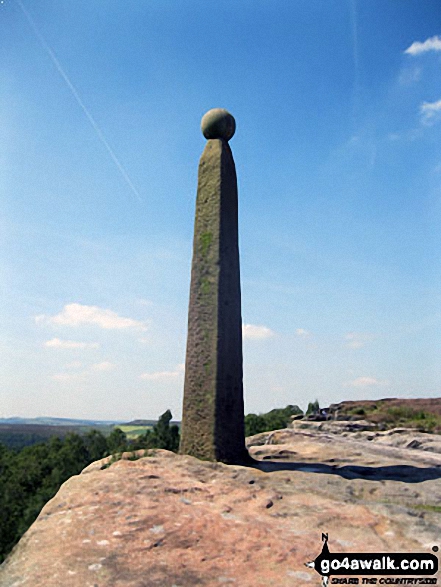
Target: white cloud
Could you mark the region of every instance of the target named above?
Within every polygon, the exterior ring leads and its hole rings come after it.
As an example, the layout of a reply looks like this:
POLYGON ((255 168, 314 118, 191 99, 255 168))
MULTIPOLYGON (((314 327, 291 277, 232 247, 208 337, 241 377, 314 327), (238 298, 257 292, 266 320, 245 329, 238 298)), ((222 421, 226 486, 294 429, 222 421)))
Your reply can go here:
POLYGON ((146 307, 150 307, 154 305, 154 303, 150 300, 141 298, 137 300, 137 303, 142 306, 146 307))
POLYGON ((82 367, 82 363, 79 361, 73 361, 65 365, 65 368, 70 369, 77 369, 81 367, 82 367))
POLYGON ((365 343, 360 340, 353 339, 355 340, 349 341, 346 345, 347 347, 353 349, 358 349, 363 347, 365 343))
POLYGON ((99 348, 99 343, 93 343, 79 342, 68 340, 62 340, 58 338, 54 338, 49 340, 44 343, 44 346, 49 348, 68 349, 90 349, 99 348))
POLYGON ((301 328, 299 328, 295 331, 297 336, 304 337, 310 337, 311 335, 311 333, 305 329, 301 328))
POLYGON ((45 323, 73 327, 84 325, 95 325, 105 329, 131 329, 146 330, 146 323, 130 318, 122 317, 111 310, 102 308, 95 306, 89 306, 76 303, 64 305, 63 311, 54 316, 38 315, 35 319, 37 323, 45 323))
POLYGON ((354 387, 360 387, 379 386, 383 386, 388 384, 388 382, 384 380, 378 380, 377 378, 368 376, 363 376, 355 379, 346 383, 345 386, 354 387))
POLYGON ((53 374, 51 378, 56 381, 63 382, 68 382, 77 380, 82 378, 84 374, 85 373, 59 373, 57 374, 53 374))
POLYGON ((432 37, 427 39, 423 42, 416 41, 411 44, 404 52, 405 54, 409 54, 414 56, 423 53, 430 51, 441 51, 441 37, 437 36, 432 37))
POLYGON ((174 371, 165 371, 149 373, 140 374, 140 378, 144 380, 153 381, 164 382, 173 381, 180 377, 184 373, 185 369, 185 364, 179 364, 174 371))
MULTIPOLYGON (((88 378, 92 376, 94 372, 105 372, 110 371, 116 368, 116 365, 112 363, 107 361, 102 362, 93 364, 87 369, 79 372, 70 372, 58 373, 51 376, 52 379, 56 381, 63 382, 77 381, 79 380, 83 381, 88 378)), ((66 368, 79 368, 82 364, 79 362, 73 362, 66 366, 66 368)))
POLYGON ((251 339, 256 340, 260 339, 260 340, 269 338, 275 335, 274 331, 267 327, 249 324, 242 324, 242 334, 244 339, 251 339))
POLYGON ((404 132, 396 132, 387 134, 387 139, 392 142, 403 141, 412 142, 418 139, 422 136, 422 129, 418 127, 411 129, 404 132))
POLYGON ((420 106, 421 119, 422 123, 427 125, 431 125, 437 121, 435 120, 441 119, 441 99, 433 103, 425 102, 420 106))
POLYGON ((373 340, 373 335, 366 333, 360 333, 350 332, 345 335, 346 345, 347 348, 355 349, 359 349, 365 346, 365 344, 373 340))
POLYGON ((92 370, 97 371, 109 371, 115 369, 116 365, 110 362, 106 361, 103 362, 94 364, 91 367, 92 370))

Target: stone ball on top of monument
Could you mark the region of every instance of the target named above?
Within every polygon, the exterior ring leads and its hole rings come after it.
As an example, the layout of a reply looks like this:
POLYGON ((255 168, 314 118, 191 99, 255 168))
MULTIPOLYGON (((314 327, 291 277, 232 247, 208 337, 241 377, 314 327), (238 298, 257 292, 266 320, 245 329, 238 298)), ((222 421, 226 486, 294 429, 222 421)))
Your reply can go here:
POLYGON ((222 108, 215 108, 208 111, 203 117, 201 123, 201 129, 203 134, 206 139, 222 139, 228 142, 233 136, 236 129, 236 125, 234 117, 226 110, 222 108))

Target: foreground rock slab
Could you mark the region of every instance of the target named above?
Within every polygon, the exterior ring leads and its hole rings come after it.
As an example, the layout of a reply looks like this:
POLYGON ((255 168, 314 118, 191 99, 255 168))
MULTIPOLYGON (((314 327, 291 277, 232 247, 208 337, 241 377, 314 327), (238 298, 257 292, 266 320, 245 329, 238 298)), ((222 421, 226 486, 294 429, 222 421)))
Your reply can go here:
MULTIPOLYGON (((241 587, 275 586, 279 587, 320 585, 319 575, 304 564, 320 554, 322 532, 328 533, 330 552, 430 552, 433 545, 440 544, 439 513, 417 509, 423 496, 440 497, 441 469, 434 463, 410 466, 410 475, 418 468, 426 471, 419 479, 369 478, 360 474, 342 475, 338 465, 320 462, 319 442, 304 435, 295 443, 251 447, 259 457, 275 456, 277 461, 257 463, 255 468, 212 463, 157 450, 136 461, 121 460, 104 469, 102 461, 93 464, 64 484, 58 493, 46 506, 0 570, 0 587, 176 587, 234 585, 241 587), (288 452, 292 462, 283 462, 288 452)), ((382 456, 381 466, 394 466, 394 457, 382 456)), ((367 454, 366 472, 378 464, 367 454)), ((339 444, 333 453, 346 454, 339 444)))

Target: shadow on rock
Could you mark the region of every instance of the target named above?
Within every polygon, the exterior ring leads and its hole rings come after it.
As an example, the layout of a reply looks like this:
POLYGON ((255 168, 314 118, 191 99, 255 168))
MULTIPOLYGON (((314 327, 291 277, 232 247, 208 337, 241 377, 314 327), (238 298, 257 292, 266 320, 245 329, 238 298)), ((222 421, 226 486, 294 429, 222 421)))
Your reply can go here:
POLYGON ((389 480, 394 481, 400 481, 410 483, 418 483, 430 480, 441 479, 441 467, 437 466, 431 467, 418 467, 407 465, 395 465, 374 467, 353 465, 339 466, 320 463, 305 464, 304 462, 277 462, 265 460, 266 461, 255 461, 251 466, 264 472, 287 471, 298 471, 312 473, 331 474, 338 475, 347 479, 361 479, 377 481, 389 480))

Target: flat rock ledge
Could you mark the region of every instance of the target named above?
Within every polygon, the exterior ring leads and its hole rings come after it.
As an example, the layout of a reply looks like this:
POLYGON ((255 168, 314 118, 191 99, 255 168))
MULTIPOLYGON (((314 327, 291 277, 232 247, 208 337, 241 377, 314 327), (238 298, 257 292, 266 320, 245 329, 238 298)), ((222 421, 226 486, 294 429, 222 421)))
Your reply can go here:
POLYGON ((392 456, 377 458, 358 450, 358 466, 349 457, 352 449, 299 434, 295 443, 250 447, 257 458, 276 457, 251 467, 231 466, 203 461, 161 450, 149 451, 139 460, 122 459, 103 469, 109 459, 93 463, 80 474, 68 480, 43 510, 0 569, 0 587, 180 587, 234 585, 241 587, 275 586, 279 587, 320 585, 319 574, 304 565, 320 553, 322 532, 328 533, 330 552, 432 552, 432 546, 440 544, 440 514, 428 506, 441 502, 441 463, 404 463, 392 456), (349 459, 349 463, 329 461, 331 455, 349 459))

